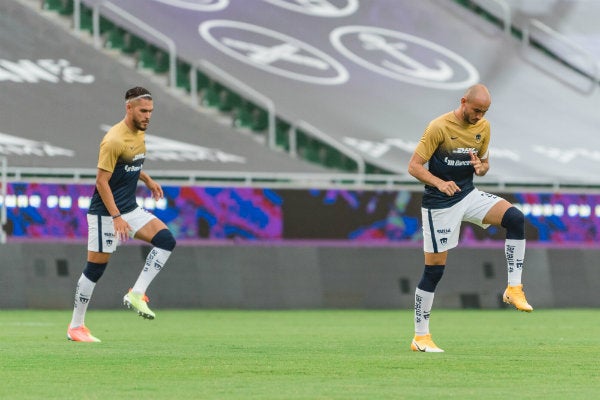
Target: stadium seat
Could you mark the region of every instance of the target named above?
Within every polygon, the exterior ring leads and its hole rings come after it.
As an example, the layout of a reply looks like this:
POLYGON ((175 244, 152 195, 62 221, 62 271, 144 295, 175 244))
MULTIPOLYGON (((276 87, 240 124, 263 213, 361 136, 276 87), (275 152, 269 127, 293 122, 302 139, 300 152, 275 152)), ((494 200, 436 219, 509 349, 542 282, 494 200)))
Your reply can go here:
POLYGON ((122 51, 127 54, 132 54, 142 50, 146 45, 145 41, 139 37, 129 32, 125 32, 123 40, 123 44, 122 51))
MULTIPOLYGON (((91 8, 82 5, 80 11, 80 30, 85 31, 92 32, 93 30, 93 12, 91 8)), ((74 10, 71 10, 71 15, 73 11, 74 10)))
POLYGON ((178 59, 176 63, 177 74, 177 78, 176 85, 177 87, 185 89, 188 94, 191 90, 190 75, 191 65, 185 62, 178 59))
POLYGON ((252 103, 242 98, 240 103, 233 112, 233 126, 237 128, 245 128, 250 129, 252 125, 252 115, 251 111, 252 107, 252 103))
POLYGON ((211 80, 202 72, 198 70, 196 75, 197 77, 197 82, 198 90, 200 91, 205 89, 209 87, 210 85, 211 80))
POLYGON ((64 0, 62 1, 63 5, 58 11, 61 15, 72 15, 74 10, 74 4, 73 0, 64 0))
POLYGON ((221 87, 218 93, 219 100, 218 101, 217 107, 219 111, 227 113, 232 111, 240 106, 242 101, 239 95, 233 91, 225 87, 221 86, 221 87))
POLYGON ((169 71, 170 62, 168 52, 158 48, 154 48, 154 68, 153 68, 155 72, 160 74, 165 73, 169 71))
POLYGON ((60 9, 62 6, 62 0, 44 0, 42 4, 42 8, 46 10, 56 11, 60 9))
POLYGON ((137 67, 144 69, 150 69, 154 70, 156 65, 155 52, 155 47, 147 43, 139 52, 137 56, 137 67))
POLYGON ((289 151, 290 147, 289 132, 291 125, 285 121, 278 118, 276 121, 275 133, 276 137, 275 136, 276 145, 286 151, 289 151))
POLYGON ((106 36, 105 45, 106 48, 118 50, 122 50, 125 44, 125 30, 117 26, 113 26, 108 32, 106 36))
POLYGON ((219 92, 216 84, 211 84, 202 92, 201 103, 204 107, 214 108, 218 107, 219 101, 219 92))
POLYGON ((343 161, 343 157, 342 153, 338 150, 332 147, 327 145, 323 145, 322 148, 324 151, 324 157, 322 161, 326 167, 334 169, 338 169, 343 170, 344 168, 343 161))
POLYGON ((260 107, 256 106, 252 110, 252 122, 251 129, 256 132, 265 131, 268 127, 268 112, 264 109, 260 107))
POLYGON ((317 140, 309 136, 305 133, 301 131, 297 131, 297 152, 300 157, 310 162, 315 163, 320 163, 319 150, 319 144, 317 140))

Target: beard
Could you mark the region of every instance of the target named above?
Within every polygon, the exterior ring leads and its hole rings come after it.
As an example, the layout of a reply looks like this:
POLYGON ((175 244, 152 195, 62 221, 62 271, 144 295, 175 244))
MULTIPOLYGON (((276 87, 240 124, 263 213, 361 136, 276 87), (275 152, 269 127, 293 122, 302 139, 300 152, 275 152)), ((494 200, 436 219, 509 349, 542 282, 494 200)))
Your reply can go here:
POLYGON ((145 131, 147 128, 149 124, 149 120, 148 122, 146 122, 136 120, 134 120, 134 124, 135 128, 139 131, 145 131))

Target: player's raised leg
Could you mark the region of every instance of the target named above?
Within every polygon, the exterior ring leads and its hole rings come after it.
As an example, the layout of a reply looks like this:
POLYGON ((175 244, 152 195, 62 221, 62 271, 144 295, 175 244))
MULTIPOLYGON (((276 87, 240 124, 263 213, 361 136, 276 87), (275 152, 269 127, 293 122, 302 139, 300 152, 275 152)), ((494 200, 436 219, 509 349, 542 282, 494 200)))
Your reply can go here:
POLYGON ((163 222, 154 217, 139 230, 136 233, 135 237, 150 243, 154 246, 148 254, 143 268, 134 285, 124 297, 123 301, 126 306, 135 310, 142 317, 148 319, 155 319, 155 313, 148 306, 149 300, 145 293, 149 285, 162 269, 167 261, 176 245, 175 239, 170 231, 163 222))
POLYGON ((521 279, 524 263, 526 243, 525 236, 525 219, 523 213, 504 199, 492 207, 485 217, 484 222, 496 225, 500 225, 506 229, 505 252, 507 265, 508 279, 508 284, 503 296, 503 301, 514 306, 517 310, 528 312, 533 311, 533 307, 528 302, 525 296, 521 279))

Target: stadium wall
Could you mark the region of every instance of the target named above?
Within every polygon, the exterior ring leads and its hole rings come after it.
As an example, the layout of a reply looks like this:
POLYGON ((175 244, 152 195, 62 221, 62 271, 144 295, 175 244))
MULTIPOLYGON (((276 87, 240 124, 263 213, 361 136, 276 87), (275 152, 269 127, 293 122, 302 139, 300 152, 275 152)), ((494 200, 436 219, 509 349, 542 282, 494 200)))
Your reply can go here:
MULTIPOLYGON (((324 308, 410 309, 413 305, 413 293, 422 271, 422 252, 418 247, 382 247, 297 244, 285 245, 228 245, 179 246, 173 254, 165 269, 151 286, 148 294, 155 308, 311 309, 324 308)), ((70 309, 75 285, 84 265, 86 254, 85 245, 78 243, 10 243, 0 246, 2 265, 0 269, 0 309, 70 309)), ((561 248, 529 248, 524 276, 528 298, 536 308, 571 307, 598 307, 600 302, 596 289, 600 285, 599 249, 561 248)), ((436 308, 473 308, 502 309, 501 295, 506 281, 506 270, 502 247, 495 246, 487 248, 458 248, 452 252, 445 275, 436 294, 436 308)), ((113 257, 108 269, 95 290, 92 307, 98 309, 120 308, 122 296, 135 280, 143 264, 148 247, 130 244, 122 247, 113 257)))

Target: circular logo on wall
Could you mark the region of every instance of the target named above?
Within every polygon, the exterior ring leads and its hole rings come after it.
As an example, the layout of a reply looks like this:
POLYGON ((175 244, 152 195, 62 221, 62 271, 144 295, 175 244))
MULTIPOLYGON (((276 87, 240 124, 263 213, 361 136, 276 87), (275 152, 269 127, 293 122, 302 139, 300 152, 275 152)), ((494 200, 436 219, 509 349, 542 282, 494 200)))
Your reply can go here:
POLYGON ((459 55, 444 47, 425 39, 401 32, 376 27, 362 26, 345 26, 333 30, 330 35, 330 40, 334 47, 347 58, 369 70, 396 80, 427 87, 451 90, 467 88, 479 81, 479 73, 469 62, 459 55))
POLYGON ((229 5, 229 0, 152 0, 168 5, 179 8, 196 11, 217 11, 221 10, 225 8, 229 5))
POLYGON ((276 6, 297 12, 314 16, 325 17, 344 17, 352 14, 359 8, 358 0, 331 0, 309 1, 283 0, 263 0, 276 6))
POLYGON ((231 20, 213 20, 202 23, 199 27, 199 32, 203 39, 220 51, 242 62, 271 73, 288 78, 311 83, 326 85, 333 85, 345 83, 348 79, 348 73, 342 65, 331 57, 313 46, 281 33, 259 26, 231 20))

